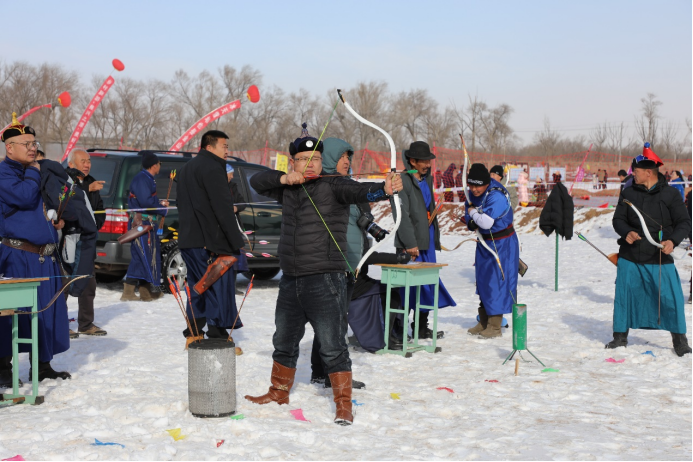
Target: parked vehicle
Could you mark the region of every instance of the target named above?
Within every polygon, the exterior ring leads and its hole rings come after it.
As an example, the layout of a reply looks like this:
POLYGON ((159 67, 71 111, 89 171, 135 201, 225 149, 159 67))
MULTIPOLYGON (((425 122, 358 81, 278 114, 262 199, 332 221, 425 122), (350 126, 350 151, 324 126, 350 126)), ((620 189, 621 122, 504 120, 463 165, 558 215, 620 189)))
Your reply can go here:
MULTIPOLYGON (((158 198, 165 199, 170 181, 170 175, 173 170, 179 171, 196 153, 186 152, 174 153, 159 151, 134 151, 89 149, 92 164, 91 175, 97 180, 105 181, 101 194, 107 212, 105 223, 99 233, 97 244, 96 275, 102 280, 116 281, 124 278, 131 258, 130 244, 119 245, 117 238, 127 231, 129 214, 117 209, 126 209, 130 182, 141 169, 141 159, 145 152, 155 152, 161 161, 161 170, 156 178, 158 198)), ((249 205, 239 214, 241 227, 246 231, 251 244, 257 253, 248 259, 249 272, 247 276, 254 275, 258 279, 270 279, 279 273, 279 261, 276 256, 281 227, 281 206, 275 201, 259 194, 250 186, 249 179, 255 174, 269 168, 246 162, 238 157, 227 160, 235 169, 234 179, 249 205), (262 253, 273 255, 263 258, 262 253)), ((179 226, 177 209, 171 209, 165 219, 162 235, 158 236, 162 243, 162 276, 186 277, 187 271, 178 247, 175 231, 179 226)), ((169 198, 170 206, 176 206, 177 186, 175 180, 169 198)))

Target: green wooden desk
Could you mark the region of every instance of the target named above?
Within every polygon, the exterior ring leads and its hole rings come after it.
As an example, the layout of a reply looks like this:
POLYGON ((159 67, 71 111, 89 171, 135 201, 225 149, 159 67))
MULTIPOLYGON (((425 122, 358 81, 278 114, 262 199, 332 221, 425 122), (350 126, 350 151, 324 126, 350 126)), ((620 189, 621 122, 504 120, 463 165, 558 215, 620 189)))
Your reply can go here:
POLYGON ((449 265, 440 263, 427 263, 423 262, 414 264, 379 264, 382 273, 380 282, 387 285, 385 319, 385 332, 384 336, 385 348, 376 352, 378 354, 396 354, 410 358, 414 352, 423 350, 432 353, 439 353, 443 349, 436 346, 437 334, 438 301, 439 291, 439 274, 440 268, 449 265), (390 316, 400 312, 403 316, 403 340, 404 348, 400 350, 389 350, 389 336, 390 316), (433 323, 432 328, 433 334, 432 345, 421 345, 418 338, 419 324, 419 313, 421 308, 430 309, 433 314, 433 323), (408 341, 407 333, 409 325, 408 318, 410 291, 410 287, 416 287, 416 308, 414 317, 413 342, 408 341), (405 294, 402 309, 392 309, 390 306, 391 288, 405 288, 405 294), (434 285, 434 297, 433 306, 421 305, 420 300, 421 285, 434 285))
POLYGON ((12 342, 13 388, 12 393, 0 395, 0 404, 17 404, 22 403, 39 404, 43 403, 43 396, 38 396, 38 324, 37 289, 41 282, 49 278, 32 278, 30 279, 20 279, 0 280, 0 316, 12 316, 12 342), (20 343, 31 344, 32 389, 32 395, 21 395, 18 390, 19 374, 19 359, 18 352, 20 343), (20 339, 18 335, 18 316, 16 309, 31 307, 31 315, 24 314, 20 316, 31 316, 31 339, 20 339))

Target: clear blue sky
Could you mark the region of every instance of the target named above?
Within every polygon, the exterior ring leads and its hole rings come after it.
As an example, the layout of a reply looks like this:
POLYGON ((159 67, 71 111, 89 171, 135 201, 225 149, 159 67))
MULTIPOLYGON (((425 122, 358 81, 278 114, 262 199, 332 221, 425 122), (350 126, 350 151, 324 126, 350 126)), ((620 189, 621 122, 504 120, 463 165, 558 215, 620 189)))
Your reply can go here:
POLYGON ((248 64, 264 73, 264 83, 292 91, 302 87, 322 96, 332 87, 348 88, 361 80, 387 81, 391 92, 423 87, 444 106, 452 101, 464 106, 468 93, 476 93, 489 104, 508 103, 515 109, 510 125, 527 141, 541 128, 546 115, 554 126, 570 136, 604 121, 633 123, 633 117, 640 107, 640 98, 652 91, 662 100, 661 115, 682 124, 692 111, 692 5, 688 0, 640 1, 359 1, 339 2, 297 1, 210 2, 198 1, 41 1, 17 4, 22 13, 3 21, 1 60, 57 63, 78 71, 86 83, 92 75, 110 72, 110 60, 117 57, 126 64, 126 76, 169 80, 177 68, 195 74, 205 69, 213 71, 227 63, 238 68, 248 64))

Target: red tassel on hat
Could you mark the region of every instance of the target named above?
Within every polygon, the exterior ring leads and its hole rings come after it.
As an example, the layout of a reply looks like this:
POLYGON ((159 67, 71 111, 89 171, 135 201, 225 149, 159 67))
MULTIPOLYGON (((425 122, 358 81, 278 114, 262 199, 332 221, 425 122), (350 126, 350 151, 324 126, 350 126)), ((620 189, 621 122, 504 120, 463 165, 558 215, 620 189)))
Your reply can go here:
POLYGON ((660 158, 651 150, 649 141, 644 144, 643 152, 643 156, 651 160, 657 164, 657 167, 663 166, 664 164, 660 158))

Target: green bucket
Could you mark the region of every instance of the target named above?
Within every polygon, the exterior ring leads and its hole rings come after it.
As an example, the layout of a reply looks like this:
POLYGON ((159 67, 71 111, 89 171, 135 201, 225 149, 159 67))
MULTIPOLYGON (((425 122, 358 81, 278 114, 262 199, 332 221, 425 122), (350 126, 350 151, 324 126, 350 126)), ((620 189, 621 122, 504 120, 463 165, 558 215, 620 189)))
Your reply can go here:
POLYGON ((526 350, 527 338, 527 306, 524 304, 513 304, 512 320, 513 322, 513 350, 526 350))

